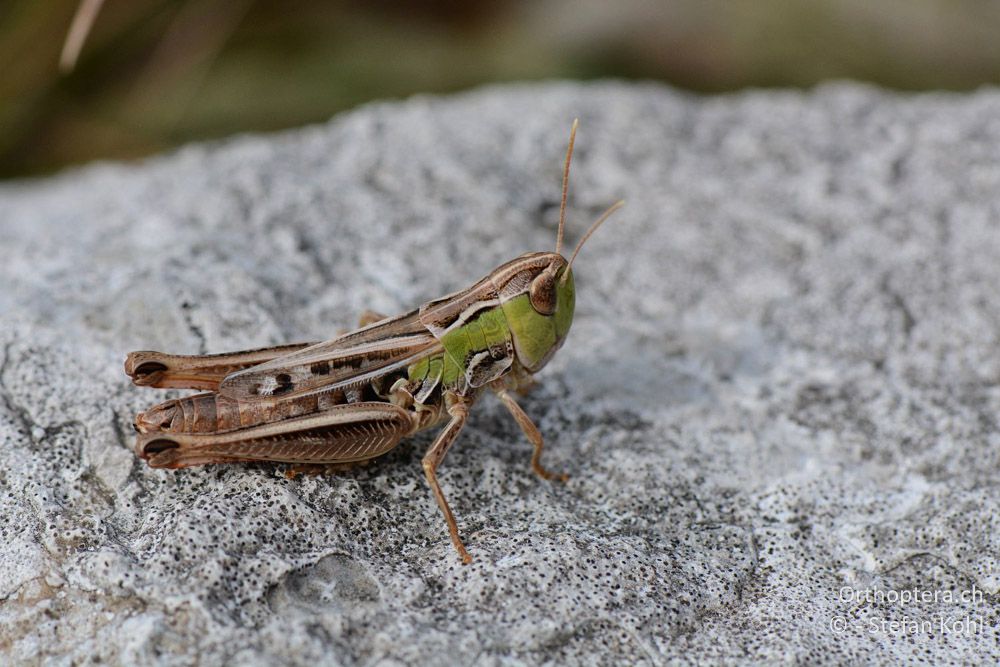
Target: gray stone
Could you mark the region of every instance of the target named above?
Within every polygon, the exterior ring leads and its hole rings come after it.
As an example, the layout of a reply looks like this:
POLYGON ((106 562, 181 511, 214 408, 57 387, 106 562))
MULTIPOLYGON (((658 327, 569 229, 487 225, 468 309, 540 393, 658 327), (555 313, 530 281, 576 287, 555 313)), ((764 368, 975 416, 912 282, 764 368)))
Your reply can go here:
POLYGON ((0 651, 5 664, 399 664, 930 663, 997 663, 1000 570, 1000 93, 898 95, 846 83, 816 90, 695 97, 658 86, 602 83, 496 87, 462 95, 368 106, 317 128, 196 145, 139 163, 97 164, 46 179, 0 185, 0 651), (416 437, 371 466, 335 476, 286 479, 280 465, 239 465, 168 471, 150 469, 132 453, 131 415, 176 392, 136 389, 121 372, 125 352, 139 348, 196 354, 332 336, 366 308, 393 313, 467 285, 513 255, 554 247, 562 158, 571 118, 582 119, 571 189, 569 240, 573 244, 603 207, 624 196, 628 207, 591 240, 577 262, 578 311, 573 332, 524 405, 547 437, 547 462, 573 475, 566 486, 539 481, 528 469, 530 447, 497 401, 485 397, 440 473, 475 563, 461 566, 419 466, 431 434, 416 437))

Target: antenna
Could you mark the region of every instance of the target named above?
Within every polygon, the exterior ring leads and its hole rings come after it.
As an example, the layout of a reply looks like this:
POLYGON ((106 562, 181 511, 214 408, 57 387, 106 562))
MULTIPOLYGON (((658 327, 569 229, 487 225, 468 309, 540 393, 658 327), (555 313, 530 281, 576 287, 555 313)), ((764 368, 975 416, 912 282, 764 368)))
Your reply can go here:
POLYGON ((556 254, 560 254, 563 240, 565 220, 565 212, 567 203, 568 185, 570 166, 575 140, 575 136, 578 125, 578 118, 575 118, 572 124, 569 142, 564 167, 559 223, 557 235, 556 254))
POLYGON ((104 0, 80 0, 69 30, 64 42, 60 58, 59 66, 61 73, 67 74, 73 70, 83 46, 101 9, 104 0))
POLYGON ((596 230, 602 224, 617 210, 625 204, 625 200, 619 200, 605 211, 591 226, 578 243, 572 255, 560 281, 561 285, 566 283, 572 264, 583 245, 596 230))

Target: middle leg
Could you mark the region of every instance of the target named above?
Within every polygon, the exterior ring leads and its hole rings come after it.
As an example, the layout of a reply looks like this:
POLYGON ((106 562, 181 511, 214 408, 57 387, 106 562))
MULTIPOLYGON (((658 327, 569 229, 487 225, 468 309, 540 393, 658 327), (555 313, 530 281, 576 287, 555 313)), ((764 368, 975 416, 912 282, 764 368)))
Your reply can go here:
POLYGON ((451 419, 435 440, 423 458, 422 463, 425 475, 448 525, 450 536, 454 546, 459 553, 464 564, 468 564, 472 559, 461 540, 458 531, 457 523, 437 480, 435 472, 466 422, 468 413, 468 404, 465 400, 455 397, 447 409, 451 419))

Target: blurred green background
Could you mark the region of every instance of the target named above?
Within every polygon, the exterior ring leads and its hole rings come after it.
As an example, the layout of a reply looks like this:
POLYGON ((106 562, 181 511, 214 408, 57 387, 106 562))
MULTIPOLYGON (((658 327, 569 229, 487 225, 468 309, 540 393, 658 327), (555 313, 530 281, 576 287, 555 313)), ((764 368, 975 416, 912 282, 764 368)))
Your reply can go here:
POLYGON ((726 91, 751 86, 810 86, 825 80, 852 78, 903 90, 938 89, 965 90, 1000 82, 1000 2, 993 0, 619 0, 443 0, 339 0, 84 0, 85 9, 97 12, 72 69, 60 70, 60 56, 81 0, 0 0, 0 178, 37 174, 98 158, 129 158, 153 153, 186 141, 246 131, 273 130, 327 119, 334 113, 373 99, 401 97, 419 92, 448 92, 494 81, 613 77, 660 80, 695 91, 726 91))

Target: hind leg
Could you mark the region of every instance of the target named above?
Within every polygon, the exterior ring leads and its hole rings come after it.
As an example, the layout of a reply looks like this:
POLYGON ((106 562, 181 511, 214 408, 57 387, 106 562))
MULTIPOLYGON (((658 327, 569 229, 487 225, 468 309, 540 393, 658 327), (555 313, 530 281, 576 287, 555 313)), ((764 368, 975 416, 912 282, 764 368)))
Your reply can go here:
POLYGON ((229 353, 206 355, 175 355, 152 351, 138 351, 129 353, 125 362, 125 371, 135 385, 159 388, 185 388, 217 391, 221 382, 227 375, 302 349, 314 343, 300 343, 229 353))
POLYGON ((297 464, 323 465, 359 462, 380 456, 395 447, 401 439, 415 430, 418 424, 417 415, 394 405, 377 401, 337 405, 318 413, 214 433, 175 432, 156 430, 138 434, 136 452, 153 467, 179 468, 210 463, 224 463, 244 461, 270 461, 297 464))

